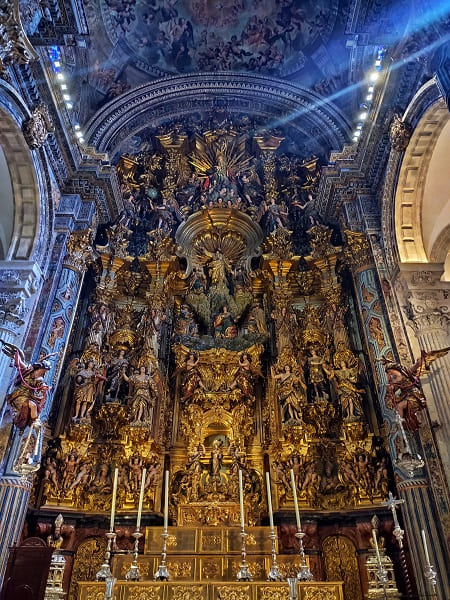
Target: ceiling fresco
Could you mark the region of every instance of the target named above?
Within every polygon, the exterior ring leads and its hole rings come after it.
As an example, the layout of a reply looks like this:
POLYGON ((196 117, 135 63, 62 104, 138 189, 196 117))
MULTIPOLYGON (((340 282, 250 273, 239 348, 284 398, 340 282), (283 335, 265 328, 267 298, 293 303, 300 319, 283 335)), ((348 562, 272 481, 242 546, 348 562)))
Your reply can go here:
POLYGON ((152 79, 172 75, 220 71, 255 73, 294 81, 321 94, 330 94, 347 84, 349 52, 345 45, 345 29, 348 13, 348 0, 187 0, 182 2, 177 0, 89 0, 83 3, 89 29, 89 63, 91 67, 87 80, 91 89, 91 104, 96 108, 129 90, 152 79))
POLYGON ((328 40, 336 24, 338 9, 338 0, 321 0, 305 2, 301 0, 189 0, 182 2, 171 0, 100 0, 98 7, 109 40, 115 51, 127 54, 136 63, 141 60, 153 74, 219 70, 254 71, 283 77, 289 76, 303 69, 306 63, 328 40))

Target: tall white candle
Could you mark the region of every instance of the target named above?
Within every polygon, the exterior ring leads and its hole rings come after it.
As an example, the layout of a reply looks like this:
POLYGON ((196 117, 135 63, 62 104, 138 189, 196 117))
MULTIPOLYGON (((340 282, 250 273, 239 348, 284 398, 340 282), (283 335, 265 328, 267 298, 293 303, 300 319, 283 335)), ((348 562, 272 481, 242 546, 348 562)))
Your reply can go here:
POLYGON ((430 559, 427 544, 425 533, 425 532, 422 528, 421 532, 423 544, 425 555, 427 565, 430 565, 430 559))
POLYGON ((244 504, 243 483, 242 472, 243 471, 239 470, 239 487, 240 509, 240 517, 241 529, 244 530, 245 528, 245 521, 244 504))
POLYGON ((301 523, 299 510, 296 486, 294 472, 292 468, 290 471, 291 479, 291 483, 293 495, 294 505, 296 518, 297 528, 300 533, 301 529, 301 523))
POLYGON ((146 477, 146 473, 147 471, 145 467, 142 472, 141 484, 138 509, 137 517, 136 530, 139 530, 140 528, 142 512, 144 495, 146 477))
POLYGON ((167 469, 165 472, 165 479, 164 500, 164 530, 167 531, 168 527, 168 507, 169 501, 168 503, 169 497, 169 472, 167 469))
POLYGON ((118 468, 116 467, 115 469, 113 483, 113 488, 112 503, 111 507, 110 524, 110 532, 113 532, 114 530, 115 506, 116 507, 117 488, 118 482, 118 468))
POLYGON ((270 527, 272 533, 274 530, 273 512, 271 491, 270 478, 269 472, 266 472, 266 481, 267 493, 268 507, 269 515, 270 527))
POLYGON ((377 540, 376 531, 375 529, 372 529, 372 536, 378 564, 381 568, 381 559, 378 544, 377 540))

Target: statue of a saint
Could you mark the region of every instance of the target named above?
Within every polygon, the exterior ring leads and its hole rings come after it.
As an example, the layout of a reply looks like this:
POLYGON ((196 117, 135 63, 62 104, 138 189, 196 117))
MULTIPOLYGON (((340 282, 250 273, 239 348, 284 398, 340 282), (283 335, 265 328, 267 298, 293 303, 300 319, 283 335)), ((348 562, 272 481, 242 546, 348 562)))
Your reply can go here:
POLYGON ((338 367, 333 370, 332 377, 334 381, 338 397, 342 408, 344 420, 354 420, 360 418, 363 414, 362 404, 361 400, 365 390, 357 387, 360 370, 359 360, 354 363, 351 367, 346 360, 340 360, 338 367))
POLYGON ((77 371, 74 377, 74 386, 73 401, 75 405, 75 412, 73 418, 74 420, 83 419, 89 415, 94 405, 97 394, 99 381, 106 380, 104 376, 95 371, 95 361, 89 360, 86 365, 86 366, 77 371))
POLYGON ((223 338, 233 338, 237 336, 237 330, 234 317, 229 310, 228 306, 224 305, 218 314, 215 315, 213 324, 214 328, 214 337, 223 338))
POLYGON ((293 350, 293 337, 296 324, 295 315, 285 306, 283 306, 279 309, 274 310, 271 315, 274 320, 275 328, 276 344, 278 355, 279 357, 284 350, 293 350))
MULTIPOLYGON (((205 389, 200 373, 197 366, 199 362, 199 357, 196 353, 190 352, 185 359, 185 365, 183 370, 184 372, 183 382, 181 388, 182 396, 180 401, 184 401, 191 397, 197 389, 205 389)), ((174 376, 178 373, 179 369, 174 372, 174 376)))
POLYGON ((289 363, 284 365, 284 370, 280 373, 275 373, 275 370, 272 366, 272 377, 275 382, 277 399, 282 411, 282 424, 289 424, 302 422, 302 408, 306 403, 306 385, 303 375, 299 368, 294 371, 289 363))
POLYGON ((146 366, 141 366, 137 372, 128 377, 124 369, 122 376, 130 385, 130 394, 131 398, 130 405, 132 413, 132 423, 144 423, 152 421, 153 412, 157 390, 156 384, 151 375, 148 374, 146 366))
POLYGON ((239 358, 239 364, 235 378, 229 388, 230 392, 231 391, 237 388, 241 391, 244 396, 253 400, 254 394, 254 381, 257 376, 263 377, 263 374, 258 370, 253 368, 252 364, 252 358, 247 352, 243 352, 239 358))

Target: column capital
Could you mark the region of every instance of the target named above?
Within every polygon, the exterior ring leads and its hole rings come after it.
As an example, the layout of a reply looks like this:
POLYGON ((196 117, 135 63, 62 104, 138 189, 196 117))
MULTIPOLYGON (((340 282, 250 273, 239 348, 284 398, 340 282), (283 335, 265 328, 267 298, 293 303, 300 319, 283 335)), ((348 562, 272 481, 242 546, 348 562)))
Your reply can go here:
POLYGON ((447 331, 450 324, 450 282, 441 281, 442 265, 429 264, 425 265, 411 265, 406 269, 402 268, 402 274, 406 282, 408 296, 406 310, 408 318, 416 333, 422 334, 428 331, 439 330, 447 331))
POLYGON ((344 256, 349 267, 358 270, 366 268, 370 268, 374 266, 374 260, 371 248, 367 235, 361 232, 356 232, 349 230, 344 230, 347 242, 343 249, 344 256))
POLYGON ((71 233, 68 238, 66 244, 67 252, 63 264, 67 267, 81 274, 85 272, 90 263, 94 261, 96 253, 93 247, 93 232, 90 228, 86 230, 77 230, 71 233))

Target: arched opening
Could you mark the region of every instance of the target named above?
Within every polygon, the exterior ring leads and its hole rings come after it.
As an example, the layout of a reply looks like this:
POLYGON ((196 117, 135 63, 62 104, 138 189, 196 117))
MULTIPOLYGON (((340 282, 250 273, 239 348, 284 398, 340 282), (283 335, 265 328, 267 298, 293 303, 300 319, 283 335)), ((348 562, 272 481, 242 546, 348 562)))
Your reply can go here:
POLYGON ((445 263, 450 244, 450 195, 448 183, 448 158, 450 151, 450 115, 444 101, 440 100, 430 107, 418 122, 405 153, 399 175, 395 198, 395 226, 398 250, 401 263, 445 263))
POLYGON ((21 259, 27 259, 31 256, 38 232, 40 197, 38 184, 32 156, 21 131, 12 117, 5 111, 0 108, 0 212, 1 216, 0 235, 0 258, 8 260, 21 259))

